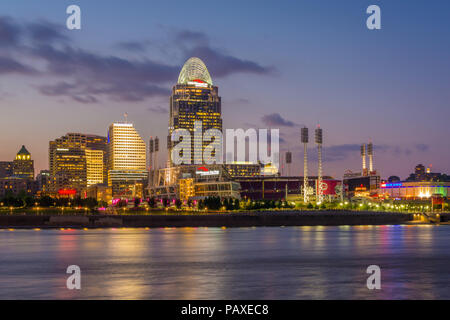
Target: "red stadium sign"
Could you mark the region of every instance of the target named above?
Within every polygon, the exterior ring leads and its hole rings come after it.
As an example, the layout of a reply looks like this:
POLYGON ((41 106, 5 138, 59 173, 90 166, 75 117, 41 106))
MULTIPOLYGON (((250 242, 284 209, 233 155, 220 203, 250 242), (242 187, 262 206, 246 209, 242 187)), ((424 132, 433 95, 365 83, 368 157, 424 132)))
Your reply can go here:
POLYGON ((58 189, 58 194, 61 195, 76 195, 77 191, 74 189, 60 189, 59 191, 58 189))
POLYGON ((341 181, 337 180, 322 180, 322 194, 325 195, 336 195, 336 186, 341 184, 341 181))

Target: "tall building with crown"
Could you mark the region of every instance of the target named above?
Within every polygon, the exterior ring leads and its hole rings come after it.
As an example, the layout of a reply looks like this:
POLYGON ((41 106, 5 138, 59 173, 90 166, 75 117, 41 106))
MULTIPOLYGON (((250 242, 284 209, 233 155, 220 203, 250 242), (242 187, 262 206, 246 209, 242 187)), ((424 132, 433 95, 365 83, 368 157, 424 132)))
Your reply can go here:
MULTIPOLYGON (((187 129, 191 135, 190 146, 188 141, 179 141, 180 144, 187 144, 184 147, 191 149, 191 164, 199 164, 203 163, 202 157, 205 147, 211 143, 207 136, 202 139, 207 129, 217 129, 222 131, 221 102, 221 98, 218 94, 218 87, 213 85, 213 82, 206 66, 200 58, 192 57, 184 64, 179 75, 177 84, 173 87, 170 99, 169 132, 167 144, 169 153, 169 162, 171 167, 173 163, 173 159, 171 159, 172 149, 178 143, 172 143, 171 138, 173 132, 177 129, 187 129), (202 135, 194 135, 194 132, 201 129, 194 124, 198 124, 201 120, 201 127, 202 135), (195 144, 201 146, 201 148, 194 148, 195 144)), ((217 146, 221 145, 222 141, 214 141, 217 146)))
POLYGON ((24 178, 33 180, 34 178, 34 162, 31 158, 31 155, 24 145, 22 147, 16 155, 16 157, 13 162, 13 175, 20 178, 24 178))

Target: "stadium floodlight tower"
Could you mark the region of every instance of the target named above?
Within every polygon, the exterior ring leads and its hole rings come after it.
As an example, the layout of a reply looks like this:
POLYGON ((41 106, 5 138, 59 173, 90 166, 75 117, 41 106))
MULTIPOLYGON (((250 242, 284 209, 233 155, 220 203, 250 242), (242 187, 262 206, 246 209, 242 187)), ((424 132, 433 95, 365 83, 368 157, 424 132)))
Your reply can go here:
POLYGON ((373 172, 373 146, 372 142, 369 142, 368 146, 367 144, 367 151, 369 159, 369 172, 373 172))
POLYGON ((150 174, 149 183, 149 187, 153 186, 153 176, 155 173, 155 171, 153 165, 154 144, 154 140, 153 137, 150 137, 149 144, 149 168, 150 174))
POLYGON ((292 153, 289 151, 287 151, 285 157, 285 161, 287 165, 288 172, 288 176, 290 176, 290 168, 292 161, 292 153))
POLYGON ((361 147, 362 166, 363 170, 363 175, 366 170, 366 145, 364 144, 362 144, 361 147))
POLYGON ((319 125, 318 126, 315 131, 315 141, 317 145, 318 149, 318 168, 317 189, 317 200, 318 204, 323 202, 323 198, 322 177, 322 149, 323 137, 322 130, 319 125))
POLYGON ((154 177, 153 175, 154 180, 153 182, 154 186, 158 186, 159 184, 159 180, 158 176, 159 174, 157 166, 159 149, 159 139, 157 135, 154 140, 154 177))
POLYGON ((308 185, 308 166, 307 151, 308 139, 309 141, 308 132, 308 128, 304 126, 301 130, 301 142, 303 143, 304 147, 304 178, 303 191, 304 201, 305 203, 309 202, 308 185))

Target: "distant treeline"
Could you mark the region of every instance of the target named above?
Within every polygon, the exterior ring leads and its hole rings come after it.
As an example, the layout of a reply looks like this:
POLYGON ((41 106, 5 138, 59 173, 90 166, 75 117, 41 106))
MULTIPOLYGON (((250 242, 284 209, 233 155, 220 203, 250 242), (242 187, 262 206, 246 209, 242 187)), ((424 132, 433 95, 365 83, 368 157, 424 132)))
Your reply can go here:
POLYGON ((14 207, 26 207, 28 208, 37 206, 46 208, 49 207, 83 207, 91 209, 101 206, 108 205, 102 202, 98 202, 95 198, 88 198, 84 199, 80 197, 72 198, 74 199, 64 198, 54 198, 49 196, 35 197, 28 195, 24 192, 17 195, 10 194, 6 194, 3 198, 0 198, 0 202, 1 206, 14 207))

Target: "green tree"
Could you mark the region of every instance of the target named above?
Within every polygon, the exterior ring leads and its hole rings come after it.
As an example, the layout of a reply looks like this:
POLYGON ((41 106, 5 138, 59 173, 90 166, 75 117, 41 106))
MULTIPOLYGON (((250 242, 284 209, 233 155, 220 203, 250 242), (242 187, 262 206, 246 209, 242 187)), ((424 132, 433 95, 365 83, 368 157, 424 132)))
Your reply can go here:
POLYGON ((148 199, 148 204, 150 208, 154 208, 156 205, 156 201, 154 197, 152 197, 148 199))

